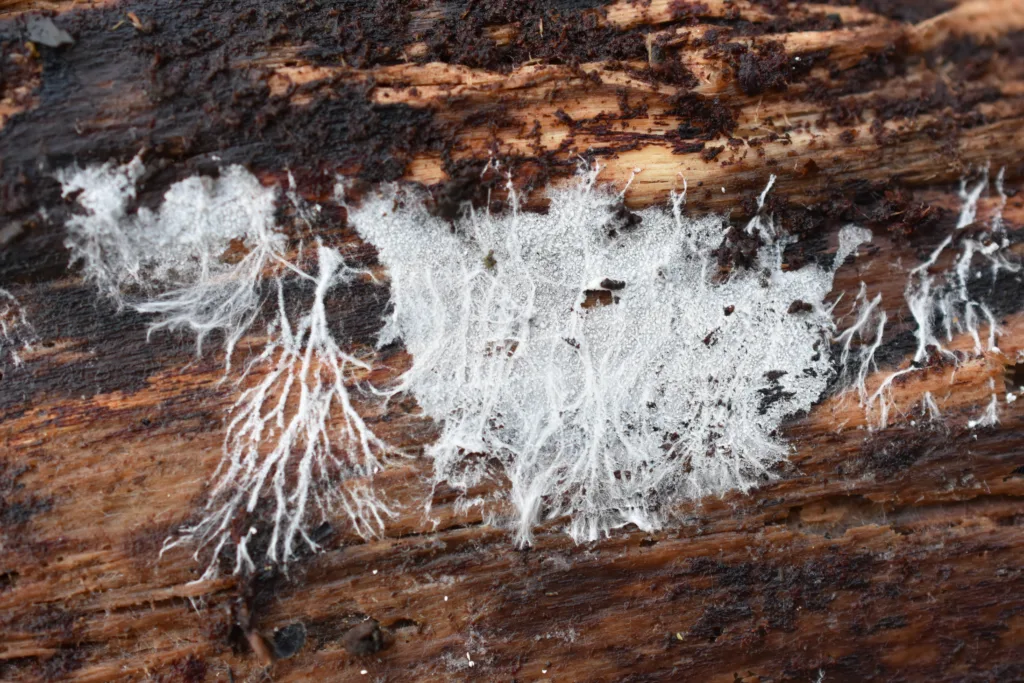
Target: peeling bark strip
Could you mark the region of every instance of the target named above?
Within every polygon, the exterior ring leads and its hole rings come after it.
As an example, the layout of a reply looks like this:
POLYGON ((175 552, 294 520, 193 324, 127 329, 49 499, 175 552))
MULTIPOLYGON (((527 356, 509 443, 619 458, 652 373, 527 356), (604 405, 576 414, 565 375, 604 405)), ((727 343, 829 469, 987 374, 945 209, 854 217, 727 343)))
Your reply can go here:
MULTIPOLYGON (((216 0, 89 2, 0 2, 0 397, 0 680, 261 680, 268 665, 275 680, 857 681, 1022 679, 1024 442, 1024 280, 1019 269, 1024 208, 1024 5, 1018 0, 837 0, 831 4, 655 0, 257 2, 216 0), (764 220, 796 239, 781 253, 781 272, 832 267, 848 223, 870 229, 873 239, 837 267, 830 296, 837 340, 818 349, 858 391, 833 391, 777 430, 793 451, 755 488, 659 511, 673 520, 663 531, 618 530, 606 539, 578 547, 562 533, 564 518, 539 525, 530 551, 513 551, 511 535, 491 523, 510 512, 501 476, 480 480, 466 493, 430 482, 434 464, 421 453, 442 434, 410 396, 356 406, 369 431, 410 456, 373 479, 395 508, 381 538, 365 541, 338 515, 307 531, 322 553, 301 552, 286 577, 267 563, 208 582, 184 546, 157 557, 166 538, 200 523, 223 454, 226 416, 243 390, 258 391, 281 364, 253 364, 242 388, 225 378, 219 331, 197 358, 194 335, 146 328, 162 319, 130 307, 153 280, 124 281, 125 311, 99 296, 65 244, 69 226, 85 219, 79 195, 61 196, 60 170, 129 162, 141 152, 136 192, 123 208, 125 225, 146 226, 177 182, 223 182, 239 164, 282 193, 268 210, 282 237, 274 253, 310 277, 269 267, 259 274, 260 321, 319 322, 318 354, 333 342, 366 363, 358 382, 385 387, 417 363, 401 340, 375 351, 390 296, 390 274, 333 197, 339 174, 354 208, 394 179, 422 186, 438 224, 451 223, 468 207, 508 216, 505 170, 528 210, 546 210, 549 187, 565 187, 582 162, 601 162, 602 178, 622 186, 641 168, 609 223, 609 235, 643 230, 645 212, 687 185, 687 212, 719 211, 732 226, 710 260, 714 282, 757 275, 764 220), (365 276, 327 288, 315 240, 365 276)), ((609 274, 585 289, 585 315, 610 315, 632 285, 609 274)), ((268 353, 290 367, 259 326, 234 341, 239 363, 268 353)), ((215 276, 243 264, 254 244, 230 239, 210 252, 215 276)), ((225 532, 259 559, 273 543, 238 524, 225 532)), ((763 401, 784 401, 789 379, 778 369, 765 375, 763 401)), ((787 325, 807 320, 818 301, 788 301, 787 325)), ((709 354, 727 337, 712 330, 696 342, 709 354)), ((479 257, 481 269, 502 269, 502 250, 479 257)), ((714 313, 735 324, 743 310, 731 302, 714 313)), ((249 521, 269 522, 275 508, 260 504, 249 521)))

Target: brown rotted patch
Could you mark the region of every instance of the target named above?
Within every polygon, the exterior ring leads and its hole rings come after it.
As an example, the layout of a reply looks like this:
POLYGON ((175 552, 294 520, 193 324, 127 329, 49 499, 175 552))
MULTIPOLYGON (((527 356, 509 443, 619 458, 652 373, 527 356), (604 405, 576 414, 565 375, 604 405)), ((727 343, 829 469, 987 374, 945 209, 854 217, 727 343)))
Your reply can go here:
POLYGON ((34 106, 37 102, 36 94, 39 84, 41 69, 39 47, 26 41, 12 40, 0 41, 0 129, 5 124, 9 117, 34 106))
POLYGON ((852 6, 856 6, 882 16, 899 21, 910 23, 918 23, 952 9, 956 5, 952 0, 835 0, 836 4, 852 6))
POLYGON ((29 464, 15 464, 8 460, 0 460, 0 533, 9 542, 36 515, 49 511, 53 505, 52 499, 40 497, 27 490, 24 483, 18 480, 31 469, 29 464))
MULTIPOLYGON (((967 35, 950 37, 937 47, 921 55, 911 54, 907 41, 897 41, 881 50, 864 56, 856 65, 846 70, 831 69, 827 79, 813 78, 807 80, 809 99, 827 106, 818 122, 821 127, 833 123, 844 127, 867 121, 866 112, 873 114, 870 132, 879 146, 889 146, 899 141, 901 135, 885 122, 911 120, 928 113, 936 118, 923 129, 931 139, 940 142, 944 156, 955 161, 959 153, 958 142, 963 132, 989 122, 978 109, 979 104, 995 102, 1004 96, 1000 87, 980 82, 986 78, 998 78, 1008 63, 1017 63, 1024 54, 1024 32, 1017 31, 997 38, 980 39, 967 35), (909 66, 922 64, 942 73, 942 78, 927 79, 907 84, 908 93, 897 97, 878 94, 866 99, 845 96, 870 90, 882 82, 905 75, 909 66)), ((854 138, 851 130, 840 135, 844 144, 851 144, 854 138)))
POLYGON ((736 268, 749 269, 756 263, 758 250, 764 243, 760 234, 749 234, 742 228, 738 230, 734 228, 727 233, 719 246, 714 249, 712 253, 716 258, 719 268, 720 277, 726 276, 736 268))
MULTIPOLYGON (((493 193, 504 185, 505 180, 500 173, 496 172, 486 160, 471 159, 453 160, 447 152, 444 156, 444 167, 449 179, 431 187, 428 209, 432 214, 449 221, 453 221, 461 215, 468 205, 476 209, 489 208, 487 204, 493 193)), ((515 163, 506 158, 505 163, 515 163)))
POLYGON ((202 683, 207 680, 209 666, 206 661, 192 654, 174 661, 166 672, 157 675, 155 680, 168 683, 174 682, 187 683, 202 683))
POLYGON ((671 16, 674 21, 686 23, 698 23, 700 17, 705 16, 709 13, 710 8, 705 2, 692 2, 684 0, 673 0, 669 6, 671 16))
POLYGON ((860 462, 867 470, 872 472, 880 479, 892 478, 900 475, 920 460, 936 449, 937 437, 940 433, 937 428, 911 429, 891 429, 874 433, 862 442, 860 462))
POLYGON ((74 360, 65 360, 62 353, 26 359, 25 363, 13 371, 18 374, 0 395, 0 411, 20 411, 26 409, 34 397, 45 394, 80 399, 114 391, 133 392, 146 387, 148 378, 161 369, 164 361, 176 357, 186 363, 194 356, 194 343, 183 335, 174 333, 155 335, 147 341, 147 318, 127 310, 119 313, 90 286, 81 285, 32 293, 45 296, 45 301, 25 300, 33 314, 31 321, 43 348, 61 342, 69 345, 74 360))
MULTIPOLYGON (((351 613, 331 617, 311 622, 307 627, 309 641, 313 650, 317 651, 332 645, 339 645, 352 656, 361 657, 370 656, 390 647, 395 641, 390 629, 382 628, 376 619, 360 613, 351 613)), ((407 628, 417 623, 410 619, 400 619, 392 624, 393 629, 407 628)))
POLYGON ((710 587, 702 587, 700 581, 690 584, 690 591, 677 596, 693 598, 693 591, 710 599, 710 604, 687 632, 687 636, 713 642, 734 624, 751 624, 738 627, 744 631, 752 631, 762 638, 772 631, 793 632, 796 628, 796 620, 800 611, 821 612, 827 610, 840 591, 861 590, 869 584, 876 571, 876 562, 868 555, 850 555, 834 553, 793 565, 772 561, 729 564, 706 558, 698 558, 690 562, 688 575, 712 580, 710 587))
POLYGON ((739 58, 736 74, 739 87, 746 95, 757 95, 769 90, 778 90, 785 89, 789 82, 790 77, 788 68, 789 60, 782 44, 776 41, 770 41, 746 52, 739 58))
POLYGON ((797 32, 821 32, 838 30, 844 26, 842 19, 838 14, 829 12, 827 7, 822 6, 823 11, 808 14, 802 13, 798 16, 794 16, 790 9, 797 3, 780 3, 773 11, 778 14, 764 21, 754 22, 739 20, 730 26, 731 30, 729 36, 755 37, 797 32))
POLYGON ((6 633, 29 633, 34 640, 45 642, 53 652, 38 656, 0 663, 0 674, 11 674, 11 679, 16 674, 28 676, 30 680, 63 680, 80 668, 90 655, 90 651, 100 649, 96 645, 83 641, 79 626, 82 616, 78 613, 52 604, 45 604, 23 611, 15 617, 11 615, 0 617, 0 624, 6 633))
POLYGON ((687 139, 710 140, 722 135, 727 135, 735 129, 737 122, 734 110, 717 97, 712 98, 695 93, 689 92, 671 97, 669 103, 670 107, 666 113, 683 121, 676 130, 665 135, 666 139, 687 139))
POLYGON ((600 60, 642 60, 648 56, 642 29, 623 31, 606 25, 602 20, 598 2, 563 2, 549 3, 536 0, 495 0, 491 2, 470 2, 460 7, 452 7, 426 37, 429 48, 422 61, 441 61, 506 72, 531 59, 540 59, 549 63, 573 65, 600 60), (514 33, 507 43, 500 44, 488 35, 488 27, 515 25, 514 33))

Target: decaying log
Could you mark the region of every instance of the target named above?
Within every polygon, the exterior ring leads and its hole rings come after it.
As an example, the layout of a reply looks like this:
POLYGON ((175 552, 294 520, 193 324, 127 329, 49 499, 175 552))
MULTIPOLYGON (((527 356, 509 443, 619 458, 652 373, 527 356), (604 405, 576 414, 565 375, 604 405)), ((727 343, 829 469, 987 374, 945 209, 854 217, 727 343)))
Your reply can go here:
MULTIPOLYGON (((159 554, 164 541, 197 515, 220 459, 225 416, 237 388, 224 380, 223 354, 196 355, 191 335, 146 331, 147 318, 103 300, 69 260, 62 226, 76 209, 53 175, 68 166, 144 159, 137 206, 153 208, 174 181, 241 163, 270 185, 293 175, 304 198, 330 205, 337 175, 351 179, 354 196, 385 181, 425 185, 440 216, 503 198, 503 177, 483 171, 497 161, 537 211, 545 208, 544 186, 568 182, 582 164, 601 163, 603 181, 631 186, 624 199, 630 210, 662 204, 686 182, 689 212, 724 212, 737 227, 750 217, 770 175, 777 177, 766 207, 798 241, 787 251, 787 267, 798 268, 835 252, 839 227, 851 222, 872 229, 874 240, 838 270, 833 297, 853 301, 862 283, 881 299, 891 324, 868 388, 911 362, 914 324, 903 296, 908 273, 957 227, 960 178, 1002 170, 1008 202, 989 192, 978 201, 978 222, 1001 212, 1017 260, 1024 213, 1024 8, 1020 0, 799 2, 626 0, 331 2, 262 3, 249 0, 90 2, 0 1, 0 288, 17 298, 26 347, 0 358, 0 676, 5 680, 299 680, 805 681, 1024 680, 1024 402, 1012 403, 1024 375, 1024 286, 1019 273, 1003 273, 985 296, 1000 323, 998 350, 973 355, 969 334, 949 344, 964 352, 959 363, 938 363, 893 385, 894 424, 871 430, 861 406, 838 388, 784 428, 794 454, 764 486, 683 505, 674 525, 652 534, 627 527, 598 542, 576 546, 553 520, 522 550, 477 507, 466 510, 455 490, 430 486, 431 461, 420 455, 379 475, 377 484, 400 509, 381 539, 365 541, 340 524, 320 528, 323 551, 278 568, 196 582, 204 567, 184 546, 159 554), (28 28, 42 17, 74 41, 50 47, 28 28), (936 397, 942 421, 914 420, 925 391, 936 397), (994 393, 999 403, 998 425, 971 426, 994 393)), ((387 274, 336 208, 330 234, 378 277, 333 304, 355 346, 370 351, 386 304, 387 274)), ((368 418, 378 436, 415 455, 436 436, 436 426, 407 401, 368 418)), ((371 376, 384 383, 413 362, 401 347, 377 355, 371 376)), ((740 246, 720 258, 723 273, 738 267, 740 246)), ((952 267, 949 251, 933 267, 952 267)), ((469 495, 501 489, 500 480, 469 495)))

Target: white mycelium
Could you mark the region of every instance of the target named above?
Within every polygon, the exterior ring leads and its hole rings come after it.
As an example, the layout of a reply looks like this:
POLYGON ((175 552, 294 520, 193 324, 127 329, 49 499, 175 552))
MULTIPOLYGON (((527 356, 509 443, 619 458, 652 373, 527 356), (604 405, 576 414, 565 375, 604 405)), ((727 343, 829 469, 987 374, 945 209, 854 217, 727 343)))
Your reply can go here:
MULTIPOLYGON (((669 207, 639 211, 640 222, 622 220, 622 195, 599 187, 596 168, 551 193, 547 214, 524 212, 510 185, 509 211, 500 215, 471 211, 453 223, 431 216, 421 194, 409 188, 387 187, 349 209, 349 220, 376 249, 391 278, 391 308, 378 344, 402 340, 414 361, 397 386, 377 388, 377 401, 408 391, 440 426, 440 437, 426 449, 435 464, 434 479, 465 490, 489 476, 505 476, 516 509, 518 542, 529 543, 536 523, 565 516, 574 539, 587 540, 631 521, 646 530, 660 526, 673 502, 754 486, 788 451, 777 432, 784 418, 811 408, 833 379, 828 345, 838 342, 840 367, 879 426, 888 423, 887 389, 900 369, 871 394, 865 387, 887 323, 880 298, 862 289, 855 302, 853 324, 837 336, 827 298, 836 268, 871 232, 850 226, 841 231, 834 266, 783 270, 781 253, 791 238, 779 234, 770 216, 760 213, 744 228, 764 241, 753 267, 720 274, 714 252, 731 228, 722 216, 686 216, 683 195, 673 195, 669 207)), ((273 221, 280 193, 237 166, 223 169, 218 179, 192 177, 171 186, 158 210, 131 209, 142 167, 138 159, 129 165, 66 170, 59 179, 85 211, 68 221, 68 245, 86 277, 121 305, 154 315, 152 326, 192 329, 200 340, 216 330, 224 335, 227 360, 243 335, 251 331, 267 339, 260 352, 246 363, 224 441, 224 457, 204 515, 171 544, 189 540, 235 550, 235 571, 252 570, 252 530, 238 537, 239 516, 259 521, 258 502, 270 497, 268 559, 286 563, 307 536, 310 507, 330 518, 340 509, 362 535, 377 533, 390 513, 369 485, 390 451, 363 421, 349 388, 369 371, 369 360, 341 347, 325 303, 331 291, 367 274, 351 270, 338 250, 317 243, 315 272, 307 272, 273 221), (314 292, 300 314, 285 306, 284 286, 304 280, 314 292)), ((912 273, 905 297, 917 325, 918 359, 956 332, 968 332, 982 351, 979 322, 989 322, 988 348, 995 348, 994 318, 966 289, 972 257, 985 257, 994 269, 1018 267, 1000 255, 1006 241, 997 216, 989 236, 960 239, 964 251, 950 272, 938 278, 929 271, 953 237, 912 273)), ((971 223, 980 190, 965 190, 961 226, 971 223)), ((929 393, 922 402, 922 412, 937 420, 939 408, 929 393)), ((294 192, 287 192, 300 217, 308 210, 294 192)), ((977 424, 997 421, 994 401, 977 424)))
POLYGON ((208 333, 219 330, 225 334, 228 357, 238 339, 250 328, 259 309, 261 272, 282 256, 286 238, 274 229, 275 188, 266 188, 243 167, 226 167, 218 178, 191 177, 169 187, 157 212, 141 206, 132 214, 129 207, 136 194, 136 183, 144 169, 139 157, 122 167, 111 164, 83 169, 71 168, 58 174, 65 197, 73 194, 85 213, 67 221, 67 244, 74 261, 81 261, 84 275, 120 305, 158 315, 152 327, 187 328, 196 331, 200 345, 208 333), (222 257, 237 239, 247 253, 239 262, 229 263, 222 257))
MULTIPOLYGON (((82 262, 84 275, 122 306, 155 315, 151 328, 191 328, 200 340, 216 330, 224 334, 228 368, 237 342, 249 331, 266 336, 262 352, 246 363, 237 399, 228 416, 223 458, 203 516, 166 547, 187 541, 214 545, 214 562, 225 546, 235 546, 235 571, 254 569, 248 548, 253 531, 238 539, 231 534, 238 518, 252 514, 265 496, 273 500, 267 559, 286 563, 294 554, 299 540, 316 547, 305 531, 311 506, 332 518, 339 509, 346 513, 355 531, 366 536, 378 532, 390 511, 375 495, 368 480, 380 467, 387 448, 372 432, 357 411, 347 388, 371 367, 338 344, 338 324, 328 324, 325 302, 332 290, 364 275, 348 267, 339 251, 317 244, 317 274, 301 270, 302 254, 287 256, 287 240, 274 223, 274 208, 280 193, 240 167, 224 168, 217 179, 192 177, 170 186, 157 212, 144 208, 129 212, 142 166, 138 159, 127 165, 68 170, 59 175, 66 196, 74 192, 84 212, 68 221, 68 245, 74 260, 82 262), (286 311, 283 284, 303 280, 313 284, 312 300, 303 314, 286 311), (264 299, 270 297, 272 312, 263 315, 264 299)), ((294 192, 287 193, 301 217, 308 210, 294 192)), ((214 573, 215 561, 204 576, 214 573)))
MULTIPOLYGON (((1020 263, 1008 255, 1009 242, 1002 216, 1007 200, 1003 184, 1004 172, 1000 170, 994 184, 999 201, 986 225, 978 225, 977 204, 990 183, 987 169, 973 186, 962 180, 960 191, 961 206, 954 231, 946 236, 924 261, 910 269, 904 293, 905 303, 915 324, 914 331, 917 343, 912 365, 888 374, 873 392, 869 392, 865 381, 871 368, 875 369, 874 354, 883 342, 887 317, 881 305, 881 293, 869 299, 863 283, 853 307, 854 321, 836 339, 842 345, 841 366, 846 371, 848 362, 856 361, 858 368, 852 384, 873 428, 885 428, 891 423, 894 404, 892 393, 893 382, 901 376, 925 371, 924 364, 931 353, 942 353, 958 363, 960 358, 945 347, 958 334, 968 334, 973 341, 973 353, 977 356, 986 353, 1000 353, 997 343, 999 325, 991 309, 968 290, 971 281, 989 277, 993 287, 1000 271, 1015 273, 1021 270, 1020 263), (939 262, 955 244, 960 248, 950 269, 938 269, 939 262), (863 343, 854 355, 850 345, 856 337, 863 343), (965 230, 968 226, 976 229, 969 235, 965 230)), ((994 388, 982 418, 968 422, 970 427, 998 424, 998 402, 994 388)), ((921 413, 931 419, 938 419, 941 414, 932 394, 926 391, 921 400, 921 413)))
POLYGON ((9 358, 14 365, 19 365, 23 362, 19 351, 25 351, 30 349, 35 336, 24 310, 17 298, 8 289, 0 288, 0 364, 9 358))
MULTIPOLYGON (((420 194, 394 186, 348 210, 351 222, 366 240, 375 245, 391 277, 392 307, 379 343, 402 339, 415 362, 394 392, 411 392, 427 414, 442 423, 441 438, 427 449, 435 464, 435 479, 466 489, 489 475, 487 461, 496 458, 511 484, 511 498, 518 510, 518 541, 528 543, 535 523, 568 514, 570 534, 578 540, 594 539, 607 530, 631 522, 646 530, 660 525, 662 508, 678 500, 750 487, 788 452, 776 433, 784 417, 812 407, 831 378, 828 347, 833 330, 830 310, 822 304, 832 287, 834 270, 810 267, 788 272, 780 267, 783 245, 769 216, 758 215, 747 228, 765 239, 755 266, 716 282, 716 250, 729 227, 721 216, 690 217, 683 213, 684 195, 673 196, 670 208, 639 211, 642 222, 635 226, 617 225, 614 214, 623 197, 598 187, 596 168, 565 189, 552 190, 547 214, 521 212, 510 185, 511 211, 499 217, 475 211, 453 224, 429 215, 420 194), (588 292, 602 291, 607 305, 584 307, 588 292)), ((870 233, 850 227, 843 232, 837 265, 870 233)))

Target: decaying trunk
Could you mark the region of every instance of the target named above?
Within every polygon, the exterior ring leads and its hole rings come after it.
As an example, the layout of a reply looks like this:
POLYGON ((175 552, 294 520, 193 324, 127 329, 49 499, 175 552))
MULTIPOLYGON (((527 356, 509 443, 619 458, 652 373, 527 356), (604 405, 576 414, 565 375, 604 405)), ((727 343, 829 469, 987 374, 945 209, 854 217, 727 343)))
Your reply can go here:
MULTIPOLYGON (((1019 259, 1024 205, 1024 4, 1017 0, 843 0, 834 4, 764 1, 437 0, 267 3, 250 0, 87 2, 1 1, 0 122, 0 287, 19 303, 1 308, 18 348, 0 359, 0 678, 7 680, 261 680, 267 665, 274 680, 831 681, 1024 679, 1024 411, 1012 400, 1024 377, 1024 285, 1018 273, 1004 272, 982 294, 1001 324, 997 350, 976 354, 970 334, 957 335, 948 348, 964 352, 956 363, 938 361, 893 383, 893 418, 885 429, 871 429, 855 396, 834 391, 783 429, 793 455, 762 487, 684 505, 661 532, 620 529, 599 542, 577 545, 552 520, 525 550, 450 489, 430 485, 431 462, 421 454, 438 429, 407 400, 368 418, 378 436, 416 456, 377 477, 399 511, 381 538, 365 542, 339 523, 320 528, 323 550, 288 565, 194 583, 204 567, 184 545, 159 555, 163 542, 198 514, 220 459, 226 414, 238 387, 224 378, 223 354, 197 354, 190 335, 147 331, 144 315, 113 308, 68 260, 63 225, 76 209, 53 176, 61 168, 143 157, 137 206, 153 208, 174 181, 241 163, 269 184, 293 175, 301 196, 331 206, 336 176, 349 177, 355 195, 385 180, 429 186, 433 211, 451 218, 465 202, 497 205, 505 180, 486 165, 509 171, 533 210, 544 210, 544 186, 568 182, 582 164, 602 164, 601 180, 623 185, 635 174, 625 200, 630 210, 660 204, 687 183, 687 212, 725 212, 737 227, 751 217, 770 175, 777 176, 766 208, 798 241, 787 250, 785 268, 798 268, 835 252, 839 228, 851 222, 872 229, 873 241, 837 271, 833 297, 880 294, 890 327, 866 386, 872 391, 897 368, 907 368, 917 346, 904 294, 908 273, 958 228, 960 179, 1001 172, 1007 199, 991 188, 978 202, 978 224, 1002 211, 1011 258, 1019 259), (935 397, 941 420, 917 418, 926 391, 935 397), (978 424, 994 394, 999 424, 978 424)), ((379 278, 334 304, 355 348, 372 349, 387 297, 387 274, 335 209, 334 236, 379 278)), ((392 377, 413 362, 400 346, 375 357, 375 375, 392 377)), ((746 244, 721 250, 720 269, 742 268, 746 244)), ((952 268, 952 249, 932 266, 952 268)))

